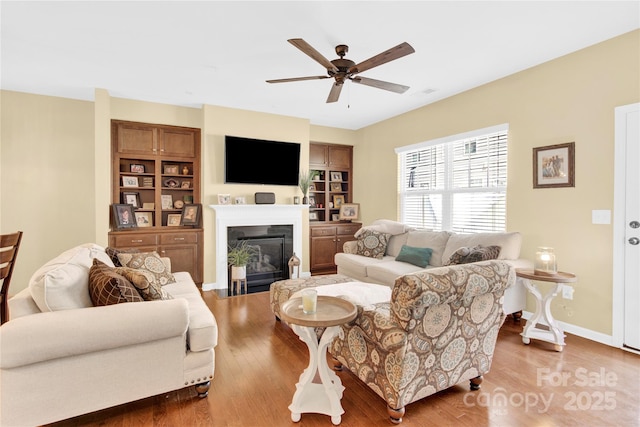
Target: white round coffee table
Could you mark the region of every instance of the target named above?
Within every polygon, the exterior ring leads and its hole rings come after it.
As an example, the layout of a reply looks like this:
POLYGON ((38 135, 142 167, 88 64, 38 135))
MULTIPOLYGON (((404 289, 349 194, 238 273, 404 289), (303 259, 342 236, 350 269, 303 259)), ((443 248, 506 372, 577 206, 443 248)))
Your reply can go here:
POLYGON ((302 308, 302 298, 296 298, 290 299, 281 307, 280 312, 281 319, 289 324, 293 330, 308 347, 310 358, 309 365, 300 376, 292 402, 288 408, 291 412, 291 419, 295 422, 300 421, 302 413, 318 413, 331 416, 331 420, 334 425, 339 425, 341 421, 341 416, 344 412, 340 402, 343 394, 344 388, 339 377, 329 368, 326 358, 327 348, 338 332, 340 325, 352 321, 357 315, 356 306, 347 300, 330 296, 318 296, 316 313, 312 314, 304 314, 302 308), (315 328, 326 327, 318 343, 315 328), (319 376, 321 383, 313 382, 319 376))

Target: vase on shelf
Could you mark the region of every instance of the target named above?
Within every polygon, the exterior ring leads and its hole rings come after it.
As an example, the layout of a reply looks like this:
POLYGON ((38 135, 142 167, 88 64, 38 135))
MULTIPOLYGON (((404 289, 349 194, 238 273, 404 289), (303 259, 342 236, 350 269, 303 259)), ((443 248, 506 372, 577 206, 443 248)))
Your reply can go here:
POLYGON ((309 204, 309 200, 307 196, 304 196, 302 200, 302 204, 309 204))

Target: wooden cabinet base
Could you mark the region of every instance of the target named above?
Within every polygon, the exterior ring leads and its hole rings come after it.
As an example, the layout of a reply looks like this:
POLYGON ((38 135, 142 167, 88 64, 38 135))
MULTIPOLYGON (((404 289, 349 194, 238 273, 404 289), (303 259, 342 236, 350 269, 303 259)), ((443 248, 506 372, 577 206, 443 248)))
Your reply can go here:
POLYGON ((170 258, 172 271, 188 271, 197 285, 201 287, 203 280, 203 229, 190 229, 186 228, 178 230, 174 229, 168 230, 142 231, 137 230, 127 231, 113 231, 109 233, 109 246, 118 249, 136 249, 142 252, 156 251, 160 256, 170 258))

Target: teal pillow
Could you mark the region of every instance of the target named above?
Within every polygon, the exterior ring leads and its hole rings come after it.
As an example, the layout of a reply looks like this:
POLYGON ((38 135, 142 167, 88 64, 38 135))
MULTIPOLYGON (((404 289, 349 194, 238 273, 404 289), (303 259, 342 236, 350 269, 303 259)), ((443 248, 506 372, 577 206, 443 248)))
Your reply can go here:
POLYGON ((433 250, 430 248, 410 247, 412 246, 403 245, 397 257, 396 256, 396 261, 406 262, 417 266, 425 268, 429 263, 433 250))

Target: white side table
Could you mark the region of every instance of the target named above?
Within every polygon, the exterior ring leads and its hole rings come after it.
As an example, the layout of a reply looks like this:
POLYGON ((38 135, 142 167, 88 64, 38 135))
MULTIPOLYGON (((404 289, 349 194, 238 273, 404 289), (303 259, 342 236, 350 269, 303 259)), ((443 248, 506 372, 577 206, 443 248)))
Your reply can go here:
POLYGON ((357 310, 354 304, 346 300, 330 296, 318 296, 316 314, 304 314, 302 308, 302 298, 294 298, 286 302, 281 308, 280 313, 281 319, 290 324, 293 330, 308 347, 310 360, 308 366, 300 376, 292 402, 289 407, 292 421, 296 422, 300 421, 302 413, 318 413, 331 416, 331 422, 335 425, 339 425, 344 411, 340 403, 344 389, 340 379, 328 366, 326 358, 326 349, 339 331, 339 325, 349 322, 357 316, 357 310), (319 327, 326 327, 319 342, 315 330, 319 327), (320 384, 313 381, 320 377, 320 384))
POLYGON ((556 351, 561 352, 565 344, 564 340, 565 334, 553 317, 551 311, 551 302, 555 296, 559 293, 564 283, 572 283, 577 281, 577 277, 573 273, 558 272, 554 274, 540 274, 530 269, 516 269, 516 275, 523 279, 524 285, 534 296, 536 300, 536 310, 534 314, 527 322, 521 334, 522 338, 524 344, 529 344, 531 338, 553 343, 556 351), (555 285, 547 294, 543 296, 539 289, 531 281, 542 281, 555 283, 555 285), (543 329, 537 326, 542 318, 550 329, 543 329))

